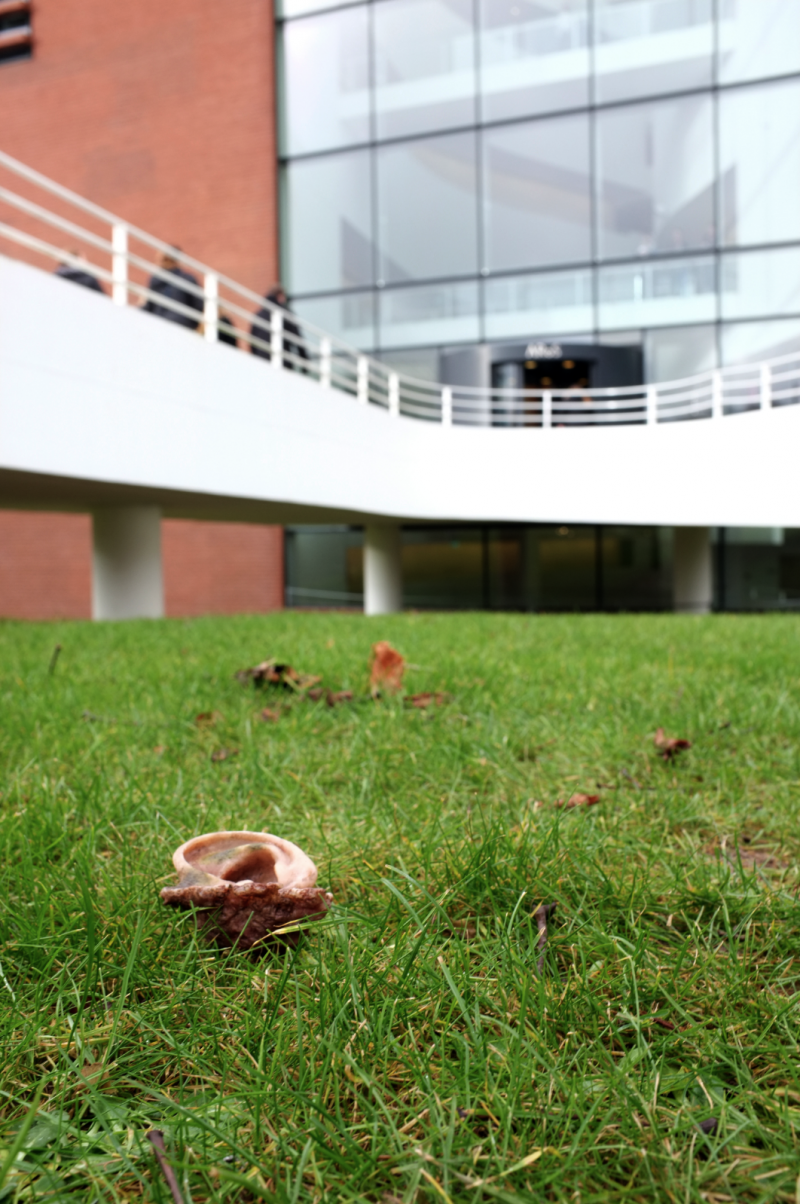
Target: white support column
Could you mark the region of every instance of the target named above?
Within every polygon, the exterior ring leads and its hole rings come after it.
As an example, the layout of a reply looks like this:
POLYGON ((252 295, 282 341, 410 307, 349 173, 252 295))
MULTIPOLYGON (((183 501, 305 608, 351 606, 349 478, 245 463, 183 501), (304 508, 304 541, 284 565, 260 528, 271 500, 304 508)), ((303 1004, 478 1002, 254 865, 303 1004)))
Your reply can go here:
POLYGON ((216 342, 218 333, 217 328, 219 311, 218 296, 218 278, 215 273, 209 272, 204 275, 204 337, 207 342, 216 342))
POLYGON ((94 619, 161 618, 164 614, 164 597, 161 552, 161 512, 157 506, 142 505, 102 509, 93 513, 93 556, 92 611, 94 619))
POLYGON ((358 356, 357 363, 357 382, 356 389, 357 400, 362 404, 368 404, 369 400, 369 361, 367 356, 358 356))
POLYGON ((552 394, 548 389, 542 393, 542 407, 541 411, 542 417, 542 427, 552 427, 552 394))
POLYGON ((443 386, 441 392, 441 422, 443 426, 453 426, 453 404, 452 387, 448 386, 443 386))
POLYGON ((128 302, 128 230, 124 224, 117 223, 112 226, 112 299, 114 304, 120 306, 126 306, 128 302))
POLYGON ((399 376, 396 372, 390 372, 388 379, 388 410, 391 415, 397 417, 400 415, 400 399, 399 376))
POLYGON ((271 359, 273 364, 277 367, 283 368, 283 314, 279 308, 272 308, 270 315, 270 337, 271 359))
POLYGON ((703 614, 711 611, 713 599, 712 547, 709 527, 676 527, 674 531, 673 558, 673 609, 678 613, 703 614))
POLYGON ((399 526, 369 525, 364 528, 363 572, 364 578, 364 614, 371 615, 395 613, 402 610, 402 585, 401 532, 399 526))
POLYGON ((322 338, 320 342, 320 371, 319 382, 322 387, 327 388, 331 388, 332 372, 332 347, 330 338, 322 338))

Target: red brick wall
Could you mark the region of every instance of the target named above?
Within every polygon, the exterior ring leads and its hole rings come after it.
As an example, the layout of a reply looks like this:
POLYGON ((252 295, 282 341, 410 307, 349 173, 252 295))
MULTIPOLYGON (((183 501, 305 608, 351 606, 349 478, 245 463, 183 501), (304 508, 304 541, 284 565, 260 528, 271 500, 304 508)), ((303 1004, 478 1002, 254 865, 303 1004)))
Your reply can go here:
POLYGON ((0 617, 29 619, 86 618, 91 616, 91 519, 85 515, 7 512, 0 511, 0 617))
MULTIPOLYGON (((260 292, 274 284, 278 274, 273 19, 270 0, 138 0, 130 4, 96 0, 37 0, 33 8, 34 58, 0 65, 0 107, 3 150, 82 195, 260 292)), ((184 614, 257 610, 282 605, 282 543, 275 528, 164 523, 168 612, 184 614)), ((0 614, 42 618, 90 613, 90 529, 88 517, 0 513, 0 614)))
POLYGON ((283 532, 281 527, 170 520, 162 522, 162 544, 166 613, 171 616, 188 616, 204 614, 256 613, 282 608, 284 595, 283 564, 283 532))
MULTIPOLYGON (((176 618, 203 614, 258 613, 282 608, 284 592, 283 565, 283 532, 281 527, 175 520, 162 521, 162 546, 166 615, 176 618)), ((82 619, 91 617, 91 519, 88 515, 12 512, 0 512, 0 618, 39 619, 82 619)))

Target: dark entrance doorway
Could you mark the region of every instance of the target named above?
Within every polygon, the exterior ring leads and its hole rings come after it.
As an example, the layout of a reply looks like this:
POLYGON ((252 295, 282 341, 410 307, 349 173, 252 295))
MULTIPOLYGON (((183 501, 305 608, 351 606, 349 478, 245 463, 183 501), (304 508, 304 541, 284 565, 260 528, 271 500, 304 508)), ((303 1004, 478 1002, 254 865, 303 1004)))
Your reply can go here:
POLYGON ((589 361, 565 358, 560 360, 547 360, 529 359, 523 363, 523 384, 525 388, 538 389, 562 389, 585 388, 589 387, 589 361))

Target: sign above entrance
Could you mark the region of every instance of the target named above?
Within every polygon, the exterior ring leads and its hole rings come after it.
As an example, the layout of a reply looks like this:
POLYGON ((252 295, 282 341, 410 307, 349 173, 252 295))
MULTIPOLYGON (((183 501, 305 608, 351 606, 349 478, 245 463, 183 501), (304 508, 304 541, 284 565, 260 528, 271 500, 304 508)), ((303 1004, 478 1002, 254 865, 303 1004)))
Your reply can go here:
POLYGON ((562 357, 562 346, 556 343, 532 342, 527 345, 525 352, 525 357, 531 359, 558 359, 562 357))

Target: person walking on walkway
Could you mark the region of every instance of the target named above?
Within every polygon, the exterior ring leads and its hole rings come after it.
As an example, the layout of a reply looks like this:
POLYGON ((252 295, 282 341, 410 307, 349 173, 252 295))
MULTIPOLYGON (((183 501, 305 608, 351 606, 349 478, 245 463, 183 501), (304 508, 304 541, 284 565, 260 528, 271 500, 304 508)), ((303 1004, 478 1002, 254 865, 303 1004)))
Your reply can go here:
MULTIPOLYGON (((301 371, 305 370, 296 360, 308 360, 308 354, 298 325, 291 317, 286 292, 279 284, 266 295, 266 300, 283 311, 283 367, 301 371)), ((272 356, 270 346, 272 309, 268 306, 264 306, 256 314, 250 329, 251 336, 268 346, 250 345, 251 354, 271 361, 272 356)))
POLYGON ((68 252, 67 258, 58 265, 54 274, 59 277, 80 285, 96 292, 105 293, 101 283, 95 275, 88 270, 89 265, 85 256, 76 251, 68 252))
MULTIPOLYGON (((159 259, 159 270, 151 276, 147 286, 149 291, 163 297, 165 301, 202 313, 204 306, 201 288, 198 279, 191 273, 181 268, 174 252, 180 252, 180 247, 175 247, 170 251, 162 253, 159 259), (184 282, 196 286, 198 294, 183 287, 184 282)), ((173 305, 163 304, 149 297, 142 307, 143 311, 150 313, 193 330, 197 330, 201 320, 179 311, 173 305)))

